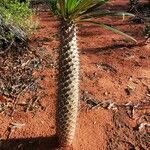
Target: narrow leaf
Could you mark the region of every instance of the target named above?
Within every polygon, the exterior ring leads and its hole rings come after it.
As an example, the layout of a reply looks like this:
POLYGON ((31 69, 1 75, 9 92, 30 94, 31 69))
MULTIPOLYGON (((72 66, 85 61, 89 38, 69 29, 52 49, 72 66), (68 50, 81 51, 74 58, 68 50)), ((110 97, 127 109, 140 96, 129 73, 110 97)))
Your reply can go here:
POLYGON ((95 25, 106 29, 114 32, 115 33, 122 35, 134 41, 135 42, 137 42, 134 38, 119 30, 113 27, 111 27, 108 25, 102 23, 91 21, 87 21, 89 20, 85 21, 81 21, 81 22, 85 22, 90 23, 95 25))
POLYGON ((105 16, 122 16, 124 18, 126 16, 130 16, 134 17, 135 15, 130 13, 122 12, 114 12, 107 10, 99 10, 92 12, 81 16, 82 18, 81 19, 95 18, 99 18, 105 16))

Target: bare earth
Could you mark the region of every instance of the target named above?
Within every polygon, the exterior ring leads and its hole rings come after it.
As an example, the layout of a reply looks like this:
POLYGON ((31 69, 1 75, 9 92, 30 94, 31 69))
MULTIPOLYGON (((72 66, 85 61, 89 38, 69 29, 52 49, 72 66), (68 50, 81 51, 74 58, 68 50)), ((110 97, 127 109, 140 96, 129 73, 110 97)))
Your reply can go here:
MULTIPOLYGON (((103 21, 113 25, 134 37, 139 42, 135 43, 121 36, 111 32, 91 25, 79 25, 79 44, 81 65, 80 76, 80 88, 81 93, 80 104, 77 128, 75 143, 73 144, 74 150, 150 150, 150 43, 144 44, 143 24, 133 24, 127 17, 123 22, 122 18, 114 18, 104 17, 103 21)), ((0 150, 52 150, 57 148, 57 141, 55 135, 55 118, 56 86, 56 61, 59 42, 58 41, 57 28, 59 23, 56 17, 55 19, 44 4, 39 4, 35 19, 39 20, 39 27, 35 34, 31 37, 29 50, 17 56, 12 54, 12 52, 0 58, 0 72, 3 77, 0 85, 5 87, 8 80, 16 75, 15 82, 19 79, 19 75, 23 76, 21 81, 26 85, 18 92, 17 96, 12 97, 7 93, 0 94, 0 150), (17 71, 13 72, 16 68, 14 68, 17 63, 17 71), (4 83, 4 76, 8 78, 4 83), (23 72, 28 70, 32 70, 29 72, 23 72)), ((124 9, 126 11, 128 8, 126 1, 119 1, 117 0, 107 6, 120 10, 124 9)), ((17 82, 13 88, 17 88, 17 82)))

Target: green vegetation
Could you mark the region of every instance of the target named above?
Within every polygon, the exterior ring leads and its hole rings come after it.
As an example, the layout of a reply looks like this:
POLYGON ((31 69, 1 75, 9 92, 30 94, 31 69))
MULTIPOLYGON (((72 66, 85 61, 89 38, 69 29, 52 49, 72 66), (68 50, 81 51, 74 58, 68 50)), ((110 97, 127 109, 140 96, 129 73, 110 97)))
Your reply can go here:
POLYGON ((29 1, 23 2, 21 2, 21 3, 16 0, 0 0, 0 14, 2 15, 3 19, 6 24, 10 24, 20 28, 26 32, 29 33, 34 29, 35 25, 34 23, 33 25, 32 18, 32 11, 29 7, 29 1))

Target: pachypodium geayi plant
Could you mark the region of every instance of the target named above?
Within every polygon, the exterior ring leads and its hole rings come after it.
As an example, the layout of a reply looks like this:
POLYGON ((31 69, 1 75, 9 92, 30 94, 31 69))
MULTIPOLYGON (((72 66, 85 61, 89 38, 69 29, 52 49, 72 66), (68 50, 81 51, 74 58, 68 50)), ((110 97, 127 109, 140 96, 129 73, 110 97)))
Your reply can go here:
POLYGON ((78 29, 77 24, 80 23, 89 23, 110 30, 114 32, 125 36, 135 41, 133 38, 118 30, 111 27, 111 26, 107 25, 102 22, 96 22, 91 19, 96 18, 107 16, 119 16, 132 15, 128 13, 118 12, 112 12, 108 10, 101 10, 101 6, 105 4, 108 0, 47 0, 51 7, 51 9, 58 17, 60 21, 59 29, 60 33, 60 46, 58 60, 58 86, 56 112, 56 134, 58 135, 61 146, 71 145, 73 141, 75 133, 77 118, 78 111, 79 95, 79 55, 77 43, 77 33, 78 29))

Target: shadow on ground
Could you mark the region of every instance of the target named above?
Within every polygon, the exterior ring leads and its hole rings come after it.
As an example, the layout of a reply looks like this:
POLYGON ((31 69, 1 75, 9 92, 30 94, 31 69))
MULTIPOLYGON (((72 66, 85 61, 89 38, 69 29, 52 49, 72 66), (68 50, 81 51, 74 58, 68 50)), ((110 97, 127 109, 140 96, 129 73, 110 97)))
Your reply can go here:
POLYGON ((0 142, 0 150, 53 150, 57 148, 58 148, 58 140, 56 136, 53 136, 49 137, 45 137, 29 138, 14 139, 2 140, 0 142))
POLYGON ((117 51, 124 50, 124 48, 131 48, 143 46, 146 44, 144 42, 146 41, 142 40, 144 41, 137 44, 124 44, 126 43, 118 44, 114 44, 103 47, 92 48, 88 48, 82 49, 83 52, 92 54, 101 53, 107 53, 109 51, 117 51))

